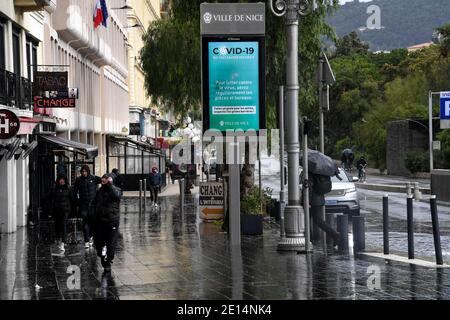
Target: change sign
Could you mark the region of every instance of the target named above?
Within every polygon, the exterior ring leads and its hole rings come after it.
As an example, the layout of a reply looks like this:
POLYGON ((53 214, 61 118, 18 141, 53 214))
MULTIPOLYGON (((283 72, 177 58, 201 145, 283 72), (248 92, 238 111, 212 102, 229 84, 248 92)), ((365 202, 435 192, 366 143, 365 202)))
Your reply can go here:
POLYGON ((207 220, 215 220, 223 218, 224 210, 224 188, 222 183, 218 182, 208 182, 204 183, 200 183, 199 190, 199 196, 200 218, 207 220))

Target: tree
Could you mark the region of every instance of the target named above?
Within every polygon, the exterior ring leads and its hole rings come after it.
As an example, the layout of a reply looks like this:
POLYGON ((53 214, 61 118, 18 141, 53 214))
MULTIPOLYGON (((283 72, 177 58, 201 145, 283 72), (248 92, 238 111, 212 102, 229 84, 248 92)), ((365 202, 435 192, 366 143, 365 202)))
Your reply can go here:
POLYGON ((447 24, 443 26, 437 29, 437 30, 441 36, 441 44, 440 42, 441 48, 441 53, 443 57, 448 57, 450 53, 450 24, 447 24))
MULTIPOLYGON (((154 104, 158 104, 164 111, 172 110, 177 117, 181 118, 190 112, 200 116, 201 108, 200 39, 200 5, 204 0, 173 0, 168 18, 152 23, 144 36, 144 46, 141 52, 142 65, 145 75, 145 87, 154 104)), ((308 16, 301 18, 299 29, 299 57, 300 63, 299 70, 301 87, 299 104, 303 113, 308 116, 313 106, 317 105, 316 93, 314 83, 314 75, 321 47, 321 37, 326 36, 334 41, 334 32, 324 21, 326 15, 338 6, 338 1, 334 0, 334 6, 330 7, 321 4, 316 12, 308 16)), ((274 16, 267 9, 266 36, 266 78, 267 88, 266 92, 267 118, 267 123, 270 128, 276 127, 276 107, 278 86, 284 83, 286 52, 286 42, 284 20, 274 16)), ((260 2, 260 0, 240 1, 236 2, 260 2)), ((218 2, 229 2, 229 0, 219 0, 218 2)))
MULTIPOLYGON (((145 75, 145 85, 148 95, 152 97, 153 103, 159 104, 163 110, 173 111, 176 116, 181 119, 189 112, 199 115, 201 111, 200 38, 200 5, 204 0, 173 0, 168 18, 151 24, 144 37, 144 46, 141 52, 142 65, 145 75)), ((326 14, 338 6, 338 0, 333 0, 334 6, 328 6, 320 4, 318 10, 307 16, 301 18, 299 28, 299 58, 300 62, 299 71, 301 87, 299 97, 299 104, 303 115, 312 115, 313 107, 317 106, 317 101, 314 77, 322 44, 321 37, 326 36, 334 40, 334 32, 324 21, 326 14)), ((268 11, 266 15, 266 62, 266 104, 267 124, 269 128, 277 127, 276 120, 277 87, 284 83, 286 59, 286 39, 284 23, 284 19, 277 18, 268 11)), ((242 171, 243 184, 243 193, 247 192, 250 186, 254 184, 254 166, 246 163, 242 171)), ((236 2, 260 2, 260 0, 243 1, 236 2)), ((229 2, 229 0, 222 0, 217 2, 229 2)))
POLYGON ((369 51, 369 45, 362 42, 358 36, 357 32, 355 30, 349 34, 337 40, 336 45, 336 56, 349 56, 355 54, 367 54, 369 51))

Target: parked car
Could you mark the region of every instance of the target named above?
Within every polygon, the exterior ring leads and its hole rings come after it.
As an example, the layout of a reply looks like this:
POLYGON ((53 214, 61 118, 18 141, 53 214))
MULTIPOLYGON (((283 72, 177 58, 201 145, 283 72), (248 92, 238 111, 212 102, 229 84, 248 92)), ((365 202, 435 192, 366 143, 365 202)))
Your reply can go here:
POLYGON ((331 178, 332 182, 332 191, 325 195, 326 205, 326 212, 333 213, 342 213, 350 215, 360 215, 360 204, 358 192, 354 183, 358 181, 358 177, 349 176, 346 171, 339 167, 339 175, 342 179, 342 181, 335 176, 331 178))

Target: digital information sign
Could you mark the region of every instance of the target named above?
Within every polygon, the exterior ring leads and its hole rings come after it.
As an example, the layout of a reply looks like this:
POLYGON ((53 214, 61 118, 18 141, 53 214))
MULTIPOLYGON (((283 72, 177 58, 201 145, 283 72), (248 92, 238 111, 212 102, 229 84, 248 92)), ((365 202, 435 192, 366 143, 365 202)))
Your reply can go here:
POLYGON ((257 42, 210 42, 208 47, 209 59, 209 105, 210 127, 217 128, 222 130, 239 128, 245 130, 252 129, 259 130, 259 58, 258 54, 259 46, 257 42))
POLYGON ((252 40, 243 38, 238 41, 229 40, 221 41, 214 39, 205 39, 203 44, 204 56, 207 62, 203 64, 206 89, 204 86, 204 129, 216 129, 221 131, 232 130, 259 130, 265 128, 264 99, 265 84, 264 79, 264 45, 262 39, 252 40))

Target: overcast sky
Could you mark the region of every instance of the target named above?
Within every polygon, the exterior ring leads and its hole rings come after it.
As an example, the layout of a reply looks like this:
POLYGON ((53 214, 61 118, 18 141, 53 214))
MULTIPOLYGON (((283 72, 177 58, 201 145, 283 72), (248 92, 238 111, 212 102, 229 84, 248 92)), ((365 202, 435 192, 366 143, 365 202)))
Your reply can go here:
POLYGON ((339 0, 341 4, 345 4, 347 2, 352 2, 356 1, 363 2, 370 2, 373 0, 339 0))

